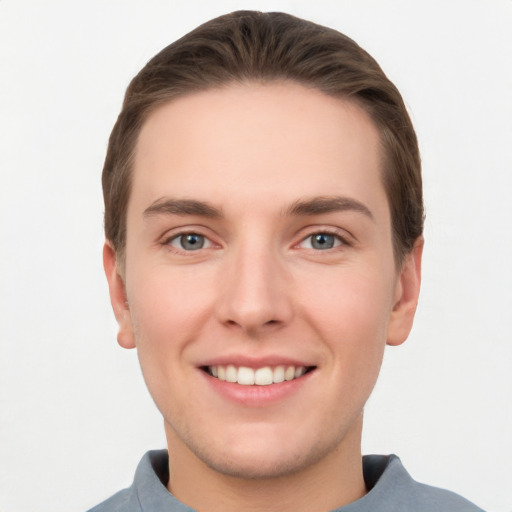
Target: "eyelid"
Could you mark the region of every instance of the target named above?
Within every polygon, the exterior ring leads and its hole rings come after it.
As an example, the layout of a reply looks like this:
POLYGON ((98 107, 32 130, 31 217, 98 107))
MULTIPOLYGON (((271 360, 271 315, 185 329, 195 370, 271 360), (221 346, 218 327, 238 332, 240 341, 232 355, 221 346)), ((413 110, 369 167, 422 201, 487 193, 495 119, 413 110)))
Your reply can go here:
POLYGON ((175 248, 181 251, 182 250, 185 252, 192 252, 197 251, 203 249, 210 248, 213 244, 211 240, 207 237, 199 233, 192 232, 186 233, 176 235, 167 240, 167 244, 174 248, 175 248), (203 246, 191 251, 184 250, 180 247, 174 244, 175 240, 177 242, 181 240, 181 238, 185 236, 190 236, 188 235, 192 235, 203 238, 205 242, 203 246))
POLYGON ((215 242, 214 237, 210 234, 205 234, 206 228, 196 225, 191 226, 182 226, 166 231, 158 241, 159 244, 166 247, 171 251, 178 254, 189 255, 200 252, 203 250, 217 247, 221 247, 219 243, 215 242), (200 248, 195 251, 188 251, 172 245, 171 242, 184 235, 191 235, 193 234, 198 235, 205 238, 208 243, 208 246, 200 248))
MULTIPOLYGON (((191 225, 189 226, 182 226, 168 230, 159 239, 158 244, 168 247, 172 251, 181 254, 191 255, 191 253, 200 252, 205 249, 220 248, 223 244, 217 242, 209 229, 199 225, 191 225), (208 242, 208 247, 204 247, 195 251, 188 251, 171 246, 170 242, 186 234, 195 234, 204 237, 208 242), (210 232, 207 235, 206 231, 210 232)), ((354 237, 347 231, 337 227, 321 225, 315 225, 302 228, 297 235, 298 241, 293 244, 291 248, 298 248, 306 240, 310 237, 316 234, 326 234, 334 236, 342 243, 330 249, 326 249, 321 252, 327 252, 335 250, 341 247, 350 247, 354 245, 355 241, 354 237)), ((309 248, 309 250, 320 252, 318 249, 309 248)))
MULTIPOLYGON (((341 247, 351 247, 354 243, 353 237, 345 230, 336 227, 319 225, 321 226, 309 226, 301 231, 299 235, 300 237, 299 241, 293 247, 298 247, 310 237, 317 234, 327 234, 336 237, 341 243, 333 248, 325 249, 321 252, 327 252, 338 249, 341 247)), ((316 252, 320 252, 318 249, 308 248, 306 250, 312 250, 316 252)))

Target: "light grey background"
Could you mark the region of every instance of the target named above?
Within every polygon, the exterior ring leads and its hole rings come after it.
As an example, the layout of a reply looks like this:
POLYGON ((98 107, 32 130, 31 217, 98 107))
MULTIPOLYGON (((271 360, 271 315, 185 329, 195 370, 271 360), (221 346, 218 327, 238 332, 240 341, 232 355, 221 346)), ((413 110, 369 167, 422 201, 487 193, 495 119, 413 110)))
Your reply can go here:
POLYGON ((0 0, 0 8, 0 460, 0 511, 70 512, 84 510, 130 483, 137 461, 146 450, 165 446, 161 420, 145 389, 134 352, 125 352, 116 345, 114 324, 101 265, 102 229, 101 169, 107 140, 129 79, 157 50, 209 18, 236 9, 284 10, 336 28, 348 34, 374 55, 402 92, 416 126, 422 150, 427 211, 424 281, 416 325, 406 345, 388 349, 380 381, 367 407, 364 452, 398 453, 414 478, 461 493, 489 511, 512 511, 512 360, 511 351, 512 333, 512 2, 503 0, 222 1, 106 0, 0 0))

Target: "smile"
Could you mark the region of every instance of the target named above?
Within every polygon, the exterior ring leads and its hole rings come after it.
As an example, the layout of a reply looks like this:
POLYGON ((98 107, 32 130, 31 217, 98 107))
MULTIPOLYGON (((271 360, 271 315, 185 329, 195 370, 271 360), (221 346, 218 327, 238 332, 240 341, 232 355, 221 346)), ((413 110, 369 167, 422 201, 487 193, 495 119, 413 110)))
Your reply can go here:
POLYGON ((281 365, 273 367, 267 366, 255 369, 242 366, 238 367, 234 365, 218 365, 214 366, 208 366, 204 368, 207 373, 216 378, 222 381, 248 386, 264 386, 281 383, 285 381, 290 381, 299 378, 315 367, 297 366, 285 366, 281 365))

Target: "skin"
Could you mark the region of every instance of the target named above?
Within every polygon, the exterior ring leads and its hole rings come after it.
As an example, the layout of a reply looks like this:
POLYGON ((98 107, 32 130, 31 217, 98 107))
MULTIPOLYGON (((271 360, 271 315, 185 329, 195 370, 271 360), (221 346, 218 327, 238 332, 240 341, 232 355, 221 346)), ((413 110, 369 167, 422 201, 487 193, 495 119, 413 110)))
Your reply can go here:
POLYGON ((381 180, 379 135, 371 119, 356 105, 292 83, 253 84, 248 83, 192 94, 159 107, 145 122, 138 141, 127 219, 126 261, 118 263, 110 243, 105 244, 104 261, 114 311, 119 324, 118 342, 125 348, 136 347, 147 386, 164 418, 170 458, 169 490, 180 500, 199 511, 264 510, 329 510, 359 499, 366 491, 362 475, 360 445, 363 407, 377 379, 385 344, 400 345, 410 332, 419 294, 422 239, 398 269, 393 256, 389 206, 381 180), (262 361, 294 360, 313 369, 295 382, 284 396, 265 391, 274 387, 241 386, 241 401, 222 394, 202 366, 242 360, 258 366, 262 361), (204 246, 196 251, 183 248, 181 234, 201 234, 204 246), (313 247, 312 235, 325 232, 331 249, 313 247), (194 200, 209 207, 204 209, 184 207, 182 200, 194 200))

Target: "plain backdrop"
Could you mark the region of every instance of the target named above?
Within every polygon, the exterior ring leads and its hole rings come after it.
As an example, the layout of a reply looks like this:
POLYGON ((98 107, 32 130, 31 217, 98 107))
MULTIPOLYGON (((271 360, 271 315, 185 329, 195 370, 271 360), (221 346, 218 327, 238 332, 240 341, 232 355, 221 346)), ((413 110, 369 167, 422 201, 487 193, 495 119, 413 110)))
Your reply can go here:
POLYGON ((416 127, 422 152, 427 213, 423 287, 415 327, 406 345, 387 349, 381 377, 367 406, 363 448, 365 453, 397 453, 415 479, 454 490, 492 512, 512 511, 512 203, 512 1, 499 0, 205 1, 120 0, 0 0, 0 407, 0 511, 5 512, 81 512, 130 483, 137 463, 146 450, 165 446, 162 421, 143 384, 135 352, 119 349, 101 263, 103 209, 100 176, 107 140, 129 79, 161 48, 209 18, 240 8, 286 11, 333 27, 352 37, 373 55, 402 92, 416 127))

